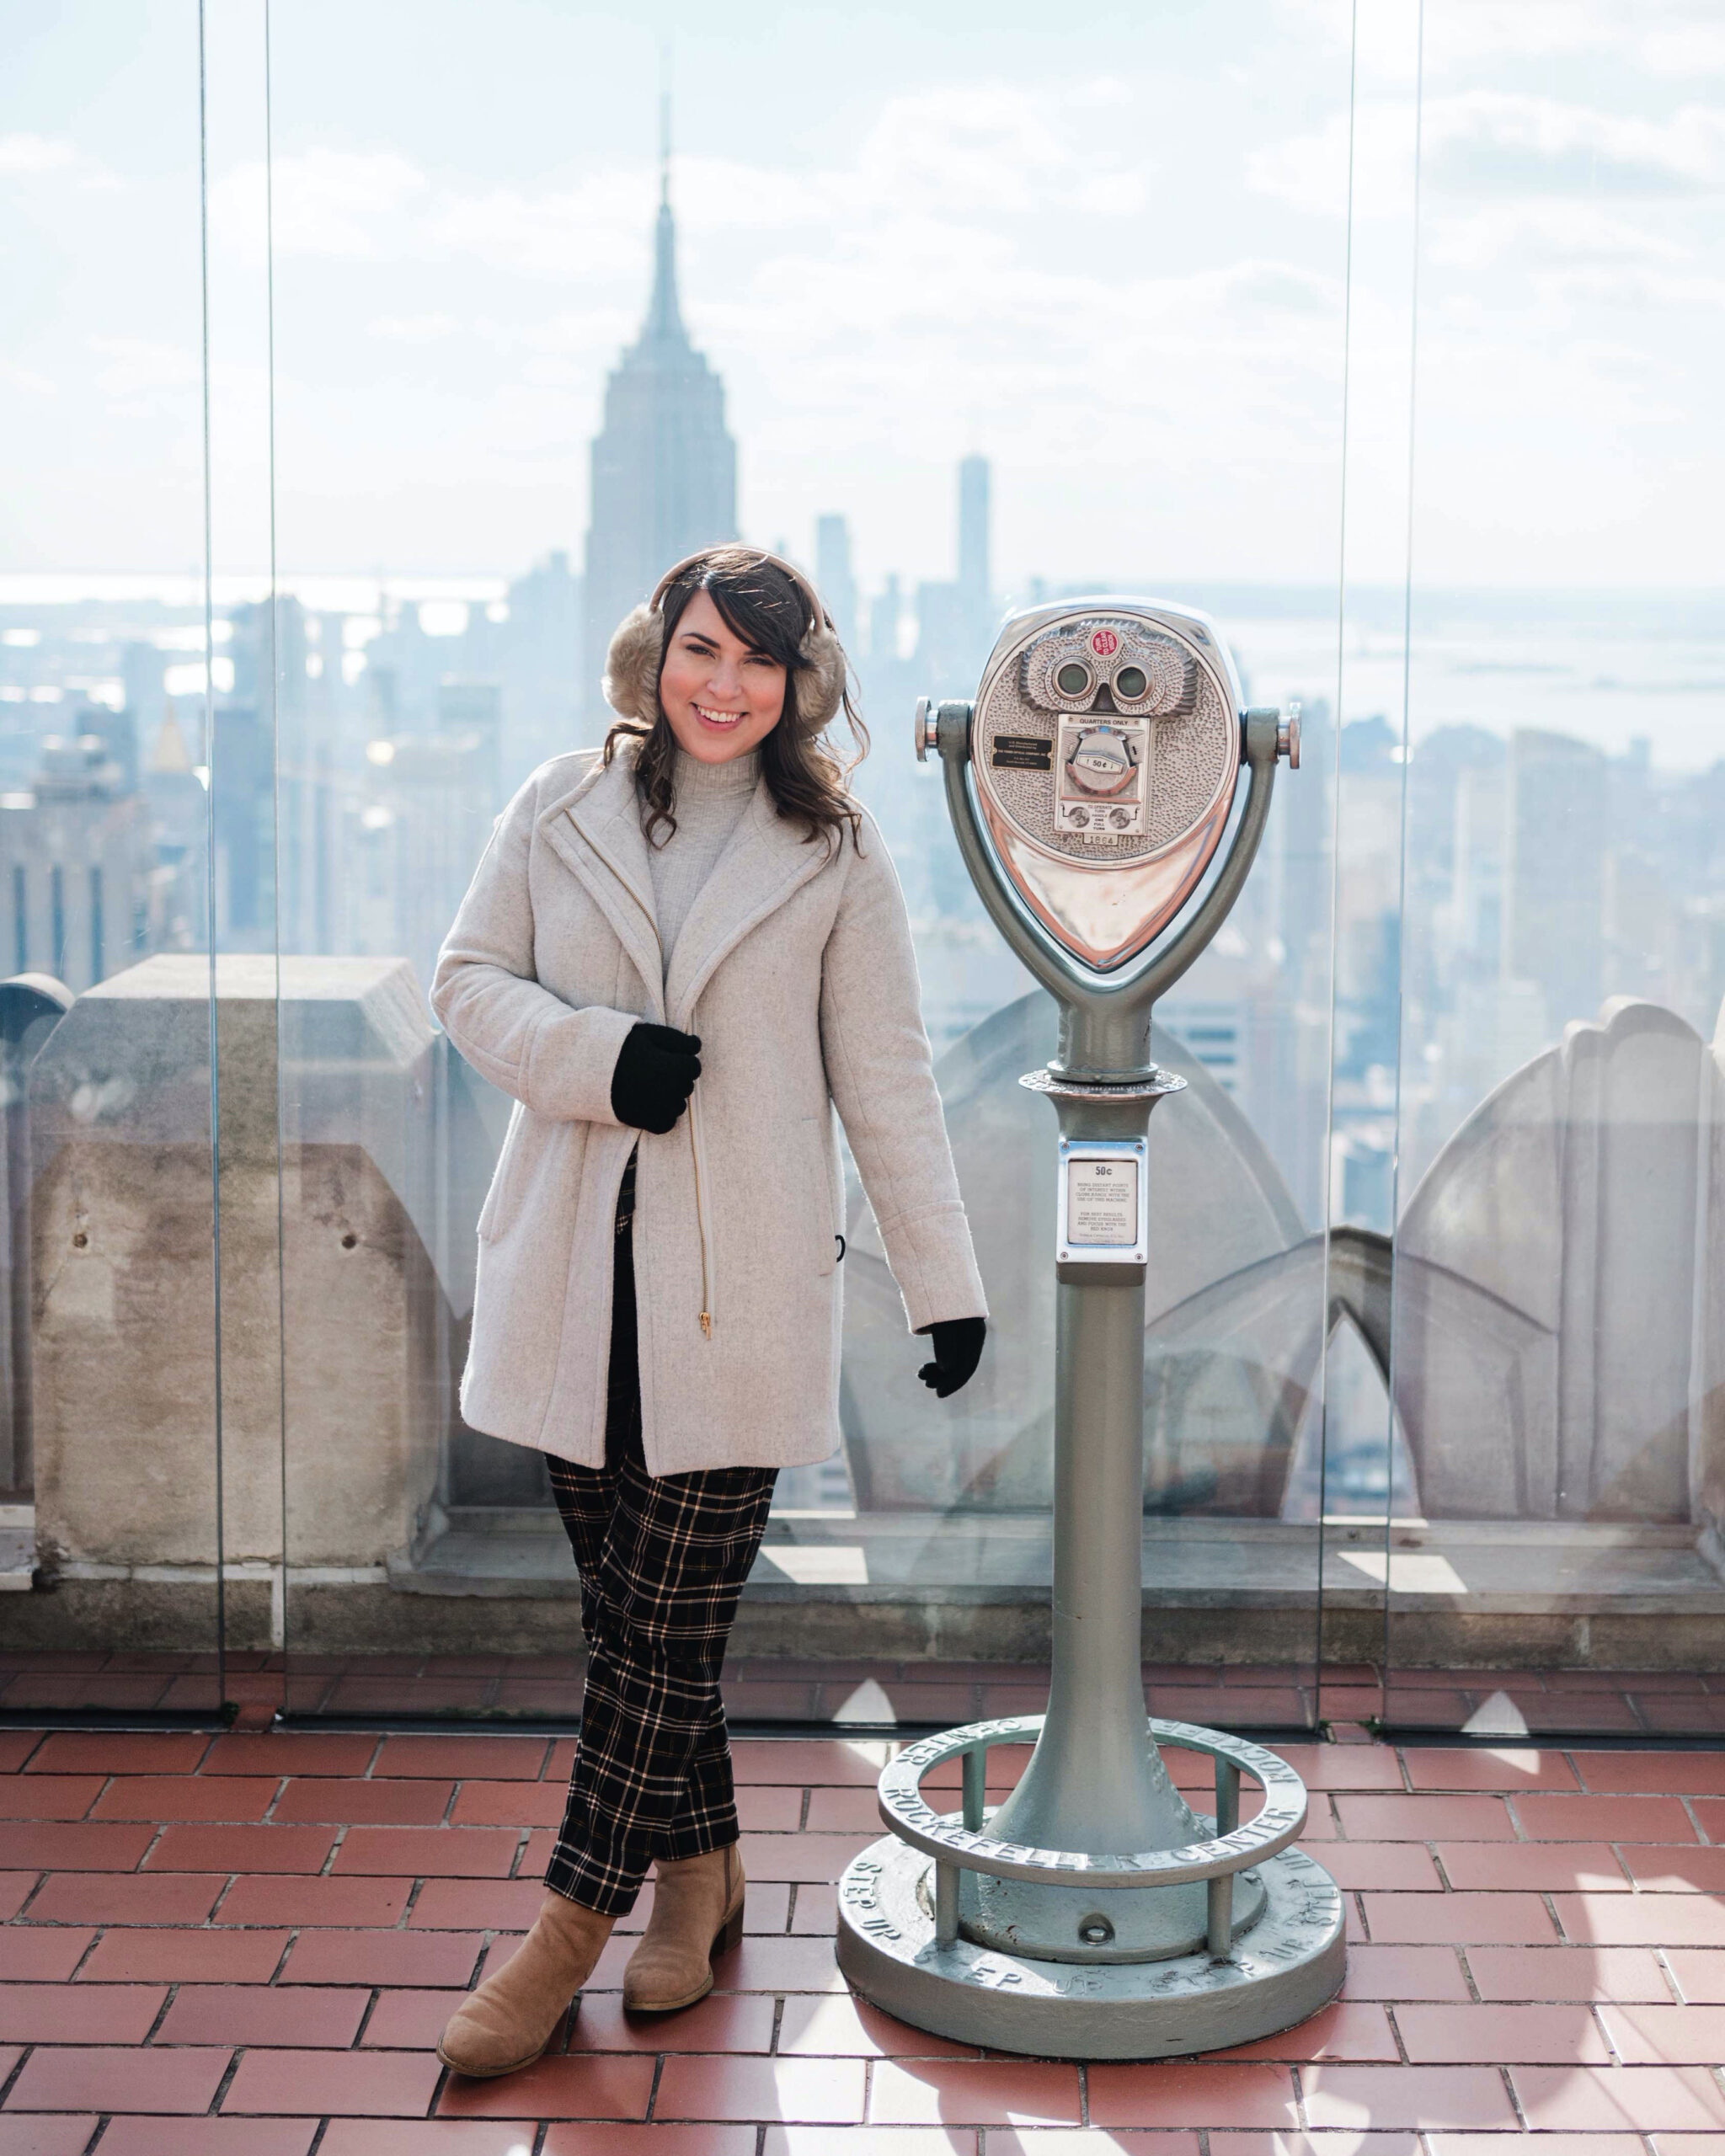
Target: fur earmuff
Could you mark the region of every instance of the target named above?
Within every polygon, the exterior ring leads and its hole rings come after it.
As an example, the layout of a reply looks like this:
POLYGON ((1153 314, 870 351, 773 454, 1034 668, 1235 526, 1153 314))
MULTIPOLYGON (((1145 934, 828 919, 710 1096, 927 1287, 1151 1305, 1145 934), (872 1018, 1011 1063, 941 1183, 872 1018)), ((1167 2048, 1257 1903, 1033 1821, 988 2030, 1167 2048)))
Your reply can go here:
MULTIPOLYGON (((633 609, 613 634, 607 652, 601 690, 606 701, 620 716, 651 725, 658 717, 657 691, 664 638, 663 617, 657 608, 644 603, 633 609)), ((796 693, 798 722, 813 734, 824 730, 839 712, 846 685, 846 660, 838 637, 830 623, 820 616, 804 635, 800 648, 808 667, 800 675, 796 693)))
POLYGON ((601 687, 606 700, 619 715, 651 725, 658 717, 657 686, 664 638, 663 619, 657 610, 644 603, 634 607, 616 630, 609 644, 601 687))

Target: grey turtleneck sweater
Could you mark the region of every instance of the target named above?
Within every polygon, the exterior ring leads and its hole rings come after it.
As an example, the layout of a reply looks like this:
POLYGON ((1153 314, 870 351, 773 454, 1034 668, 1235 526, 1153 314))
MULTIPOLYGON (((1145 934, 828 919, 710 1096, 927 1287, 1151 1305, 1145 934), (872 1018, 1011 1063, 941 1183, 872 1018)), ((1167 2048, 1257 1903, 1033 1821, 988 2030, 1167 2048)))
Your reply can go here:
POLYGON ((660 940, 667 964, 690 910, 746 809, 759 780, 761 760, 758 749, 718 765, 704 763, 679 750, 676 760, 674 806, 677 829, 667 838, 661 825, 649 842, 649 857, 660 940))

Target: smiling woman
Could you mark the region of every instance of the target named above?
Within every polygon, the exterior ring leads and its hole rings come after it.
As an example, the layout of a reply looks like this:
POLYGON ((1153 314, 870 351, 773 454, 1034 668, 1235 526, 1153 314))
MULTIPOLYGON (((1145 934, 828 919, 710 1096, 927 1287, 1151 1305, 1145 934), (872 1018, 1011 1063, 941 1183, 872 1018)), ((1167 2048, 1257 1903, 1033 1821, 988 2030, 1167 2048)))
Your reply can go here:
POLYGON ((905 909, 879 832, 848 792, 825 730, 848 706, 846 658, 825 605, 801 574, 772 554, 724 546, 679 563, 611 639, 605 691, 619 716, 602 750, 558 757, 534 774, 503 816, 440 959, 432 1001, 461 1054, 519 1102, 483 1214, 463 1414, 476 1429, 542 1451, 582 1580, 581 1623, 590 1648, 579 1742, 543 1907, 522 1949, 462 2007, 445 2032, 441 2056, 467 2073, 500 2075, 537 2058, 654 1865, 654 1915, 623 1978, 627 2007, 670 2013, 711 1989, 711 1957, 741 1931, 744 1887, 719 1676, 740 1593, 762 1542, 778 1469, 826 1460, 838 1451, 839 1262, 845 1248, 833 1111, 843 1122, 911 1331, 932 1336, 922 1380, 943 1401, 974 1375, 984 1346, 985 1305, 932 1070, 905 909))

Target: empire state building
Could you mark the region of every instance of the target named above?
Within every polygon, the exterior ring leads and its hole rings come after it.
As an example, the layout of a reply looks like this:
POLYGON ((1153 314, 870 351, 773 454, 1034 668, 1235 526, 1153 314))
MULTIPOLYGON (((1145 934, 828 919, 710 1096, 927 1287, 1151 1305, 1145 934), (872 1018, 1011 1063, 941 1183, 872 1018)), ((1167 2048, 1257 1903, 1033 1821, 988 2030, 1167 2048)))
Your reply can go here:
POLYGON ((608 377, 603 425, 590 447, 590 517, 585 553, 585 713, 595 723, 607 716, 599 684, 609 638, 627 611, 647 597, 663 571, 694 550, 735 538, 735 445, 725 428, 723 382, 691 340, 681 315, 676 288, 675 227, 669 199, 668 160, 662 160, 652 296, 641 333, 608 377))

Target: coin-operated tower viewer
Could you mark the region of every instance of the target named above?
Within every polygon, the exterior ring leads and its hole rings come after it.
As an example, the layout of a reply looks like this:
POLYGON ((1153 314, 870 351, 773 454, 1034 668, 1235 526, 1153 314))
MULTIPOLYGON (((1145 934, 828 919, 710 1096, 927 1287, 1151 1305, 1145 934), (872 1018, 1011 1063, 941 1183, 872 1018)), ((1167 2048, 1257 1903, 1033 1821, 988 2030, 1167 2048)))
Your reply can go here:
POLYGON ((1345 1973, 1342 1901, 1328 1874, 1291 1846, 1306 1822, 1306 1791, 1293 1769, 1265 1749, 1219 1732, 1146 1718, 1140 1658, 1146 1270, 1156 1219, 1146 1150, 1151 1107, 1184 1085, 1149 1060, 1151 1006, 1209 945, 1241 892, 1263 831, 1279 758, 1298 768, 1298 716, 1244 707, 1233 663, 1206 616, 1161 601, 1108 597, 1049 605, 1009 618, 985 666, 976 702, 918 706, 916 754, 939 754, 953 825, 968 869, 995 926, 1060 1007, 1058 1057, 1021 1081, 1055 1107, 1057 1321, 1052 1668, 1048 1713, 970 1726, 909 1747, 880 1778, 880 1813, 889 1831, 850 1865, 841 1887, 838 1960, 856 1989, 900 2019, 956 2040, 1048 2056, 1148 2058, 1231 2046, 1290 2026, 1333 1997, 1345 1973), (1157 1740, 1215 1758, 1215 1815, 1196 1816, 1171 1784, 1157 1740), (985 1802, 988 1748, 1034 1739, 1034 1750, 1017 1788, 996 1810, 985 1802), (962 1809, 942 1815, 922 1796, 923 1776, 954 1757, 962 1760, 962 1809), (1254 1817, 1239 1824, 1242 1773, 1264 1793, 1254 1817), (1226 853, 1204 884, 1233 814, 1242 771, 1247 786, 1226 853))

